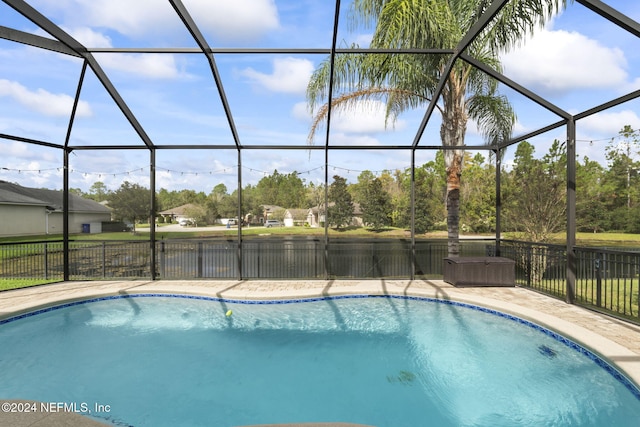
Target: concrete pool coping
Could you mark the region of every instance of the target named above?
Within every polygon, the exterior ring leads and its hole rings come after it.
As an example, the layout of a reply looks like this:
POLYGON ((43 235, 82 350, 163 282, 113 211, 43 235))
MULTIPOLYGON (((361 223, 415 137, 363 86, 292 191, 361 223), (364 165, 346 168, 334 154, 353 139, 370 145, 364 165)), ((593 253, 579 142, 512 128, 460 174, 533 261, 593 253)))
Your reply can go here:
POLYGON ((40 308, 96 297, 150 293, 197 295, 231 299, 264 300, 349 295, 399 295, 424 297, 461 302, 492 309, 531 321, 566 337, 599 355, 613 364, 638 386, 640 385, 640 326, 625 322, 521 287, 471 287, 457 288, 441 280, 403 280, 356 279, 352 280, 285 280, 207 281, 203 280, 171 281, 77 281, 52 284, 0 292, 0 320, 40 308))

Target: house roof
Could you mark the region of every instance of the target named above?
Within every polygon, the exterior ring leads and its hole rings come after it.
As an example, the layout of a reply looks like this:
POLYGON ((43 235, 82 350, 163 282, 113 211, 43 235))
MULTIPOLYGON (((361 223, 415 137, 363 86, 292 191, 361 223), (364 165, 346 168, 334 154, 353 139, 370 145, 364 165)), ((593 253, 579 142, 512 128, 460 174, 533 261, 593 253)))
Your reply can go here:
POLYGON ((2 188, 2 183, 0 183, 0 204, 9 204, 32 205, 45 206, 48 204, 41 200, 22 194, 16 193, 8 189, 2 188))
POLYGON ((262 205, 263 208, 266 213, 272 213, 276 211, 277 210, 284 209, 283 207, 276 205, 268 205, 264 204, 266 205, 262 205))
POLYGON ((160 215, 172 215, 183 216, 187 210, 194 208, 195 206, 196 205, 190 203, 188 204, 187 204, 176 207, 159 212, 160 215))
MULTIPOLYGON (((63 191, 59 190, 39 189, 26 187, 0 180, 0 204, 39 206, 44 206, 54 211, 63 211, 63 191)), ((69 212, 84 212, 107 213, 111 212, 109 208, 97 202, 69 193, 69 212)))

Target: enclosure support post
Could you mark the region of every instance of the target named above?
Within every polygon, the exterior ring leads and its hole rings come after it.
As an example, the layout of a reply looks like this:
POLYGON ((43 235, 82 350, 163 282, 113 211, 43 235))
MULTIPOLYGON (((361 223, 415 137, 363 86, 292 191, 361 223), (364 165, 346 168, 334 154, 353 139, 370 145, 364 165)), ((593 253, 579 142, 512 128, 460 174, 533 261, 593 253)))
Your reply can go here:
POLYGON ((411 264, 412 262, 411 270, 410 279, 413 280, 415 279, 415 275, 417 264, 416 256, 415 237, 415 151, 415 147, 411 153, 411 192, 410 196, 411 216, 411 232, 411 264))
MULTIPOLYGON (((323 225, 324 229, 324 242, 323 246, 324 266, 324 279, 327 280, 329 279, 329 247, 328 249, 329 242, 328 229, 329 225, 328 204, 328 194, 329 176, 328 167, 329 169, 328 149, 323 150, 325 154, 324 173, 324 209, 323 207, 324 223, 323 225)), ((318 215, 320 219, 320 209, 318 209, 318 215)))
POLYGON ((567 120, 567 141, 566 145, 567 159, 567 167, 566 171, 567 177, 566 214, 566 254, 567 258, 566 275, 566 303, 573 303, 575 299, 576 277, 576 258, 575 254, 576 236, 576 138, 575 119, 572 117, 567 120))
POLYGON ((333 107, 334 71, 336 52, 340 11, 340 0, 336 0, 336 4, 333 25, 333 32, 331 50, 329 58, 329 66, 328 99, 329 99, 326 117, 326 123, 325 146, 324 150, 325 154, 325 183, 324 206, 324 216, 325 220, 324 229, 324 246, 325 268, 325 280, 329 279, 330 268, 329 261, 329 238, 328 229, 329 225, 328 202, 328 188, 329 146, 331 126, 332 111, 333 107))
POLYGON ((68 282, 70 274, 69 237, 69 158, 70 150, 66 149, 64 150, 63 169, 63 280, 68 282))
POLYGON ((496 247, 495 256, 500 257, 501 255, 501 164, 502 150, 498 149, 493 151, 496 157, 495 162, 496 166, 495 179, 495 204, 496 226, 495 236, 496 240, 496 247))
MULTIPOLYGON (((63 281, 69 281, 69 265, 70 261, 69 250, 69 155, 71 151, 68 148, 75 117, 76 114, 87 66, 87 61, 84 60, 74 100, 65 138, 64 148, 63 187, 63 275, 63 281)), ((47 226, 47 234, 48 232, 48 224, 47 226)))
POLYGON ((242 263, 243 259, 242 248, 242 180, 242 153, 240 149, 237 150, 238 156, 237 185, 238 200, 237 221, 237 267, 238 265, 237 278, 238 280, 242 280, 242 263))
POLYGON ((154 147, 150 151, 150 211, 149 217, 150 235, 150 258, 151 280, 157 280, 156 261, 156 227, 155 220, 157 207, 156 202, 156 151, 154 147))

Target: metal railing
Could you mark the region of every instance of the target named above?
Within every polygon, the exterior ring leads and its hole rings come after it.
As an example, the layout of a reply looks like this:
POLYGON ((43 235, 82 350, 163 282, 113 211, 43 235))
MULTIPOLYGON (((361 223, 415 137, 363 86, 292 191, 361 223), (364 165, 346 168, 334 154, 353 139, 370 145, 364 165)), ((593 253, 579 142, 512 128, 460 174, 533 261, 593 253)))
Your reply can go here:
POLYGON ((63 260, 63 241, 35 241, 33 242, 7 243, 0 243, 0 278, 40 279, 45 280, 63 280, 64 275, 63 260))
POLYGON ((134 278, 151 277, 150 257, 151 253, 149 242, 141 241, 74 241, 69 243, 69 276, 71 280, 126 278, 134 278))
POLYGON ((566 293, 566 246, 518 241, 503 240, 500 247, 500 255, 514 260, 516 268, 516 283, 522 286, 529 287, 557 297, 564 297, 566 293))
MULTIPOLYGON (((447 242, 442 240, 416 240, 414 258, 411 241, 407 239, 337 239, 326 245, 318 238, 291 238, 287 239, 264 239, 244 240, 240 246, 236 240, 192 239, 171 239, 156 242, 156 276, 165 279, 195 279, 208 278, 223 279, 246 278, 250 279, 263 278, 297 279, 310 278, 354 278, 409 277, 413 274, 422 277, 442 277, 442 260, 447 254, 447 242)), ((151 251, 149 241, 80 241, 69 241, 69 274, 71 280, 87 280, 121 278, 151 278, 151 251)), ((63 278, 63 242, 39 241, 33 242, 0 244, 0 278, 63 278)), ((462 241, 461 247, 462 255, 485 255, 488 240, 462 241)))
MULTIPOLYGON (((574 303, 640 323, 640 251, 629 249, 622 250, 582 247, 574 247, 576 261, 576 278, 574 303)), ((556 297, 566 298, 566 285, 567 259, 565 246, 515 241, 501 241, 501 255, 516 260, 516 283, 556 297)))
POLYGON ((640 304, 640 252, 634 251, 623 252, 605 249, 587 248, 581 248, 576 251, 578 269, 575 298, 577 303, 594 307, 628 318, 639 320, 640 304))
MULTIPOLYGON (((163 279, 301 279, 366 278, 442 278, 443 258, 447 257, 447 240, 417 240, 413 249, 409 239, 334 239, 327 244, 316 238, 294 238, 284 239, 249 239, 244 241, 207 239, 164 240, 156 242, 155 277, 163 279)), ((575 303, 640 322, 640 251, 576 247, 576 278, 575 303)), ((69 272, 71 280, 86 280, 151 278, 151 247, 149 241, 69 241, 69 272)), ((560 298, 566 298, 566 246, 503 240, 500 244, 500 255, 515 260, 517 285, 530 288, 560 298)), ((0 278, 56 280, 64 280, 63 241, 38 241, 0 244, 0 278)), ((461 256, 491 256, 496 254, 495 240, 461 240, 461 256)))

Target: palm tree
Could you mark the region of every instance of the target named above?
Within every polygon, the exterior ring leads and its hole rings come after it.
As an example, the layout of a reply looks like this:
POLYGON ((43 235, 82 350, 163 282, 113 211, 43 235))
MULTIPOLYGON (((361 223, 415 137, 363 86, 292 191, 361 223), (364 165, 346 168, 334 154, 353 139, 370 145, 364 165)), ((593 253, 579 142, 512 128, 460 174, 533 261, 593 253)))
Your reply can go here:
MULTIPOLYGON (((346 54, 334 56, 333 70, 334 95, 330 108, 355 108, 362 100, 382 100, 386 102, 387 122, 392 122, 404 111, 428 104, 438 95, 436 107, 441 115, 440 133, 442 145, 446 147, 463 147, 468 119, 475 120, 488 145, 509 140, 515 120, 515 114, 506 98, 498 93, 498 81, 468 63, 458 59, 445 77, 451 54, 346 54), (441 91, 436 90, 442 77, 447 79, 441 91)), ((491 0, 353 0, 354 23, 376 24, 370 47, 381 49, 454 49, 491 4, 491 0)), ((467 48, 466 54, 500 72, 499 55, 512 47, 526 35, 542 25, 565 4, 565 0, 510 0, 467 48)), ((449 256, 459 256, 459 191, 464 153, 462 149, 445 149, 447 192, 446 198, 449 247, 449 256)), ((312 111, 328 96, 331 61, 327 58, 314 73, 307 88, 307 98, 312 111)), ((309 137, 311 145, 318 127, 325 122, 330 107, 326 104, 321 106, 315 114, 309 137)))

